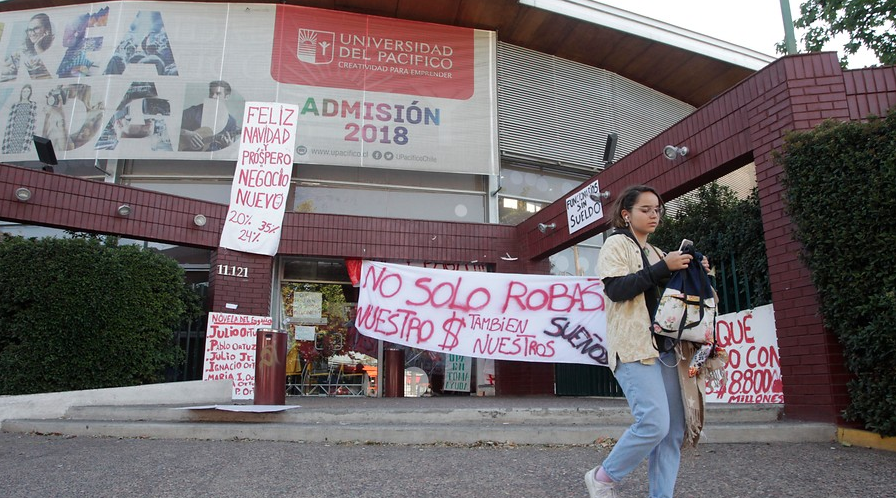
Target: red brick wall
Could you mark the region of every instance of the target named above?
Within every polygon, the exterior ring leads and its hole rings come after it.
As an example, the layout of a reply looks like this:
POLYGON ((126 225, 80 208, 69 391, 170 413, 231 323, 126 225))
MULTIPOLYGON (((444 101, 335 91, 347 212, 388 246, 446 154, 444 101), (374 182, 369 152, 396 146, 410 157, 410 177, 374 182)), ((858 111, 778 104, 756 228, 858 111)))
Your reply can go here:
POLYGON ((529 363, 514 361, 495 361, 495 392, 496 396, 509 395, 535 395, 554 394, 554 364, 544 363, 529 363))
POLYGON ((785 415, 792 418, 827 421, 837 420, 839 413, 847 405, 846 383, 848 378, 844 373, 842 351, 835 336, 824 329, 811 276, 800 260, 801 245, 793 239, 793 227, 785 209, 781 167, 775 163, 771 153, 782 145, 784 134, 792 130, 808 130, 827 119, 849 120, 843 74, 834 54, 823 54, 810 57, 792 57, 783 59, 754 78, 764 91, 763 95, 753 99, 749 116, 750 132, 753 144, 769 266, 770 281, 775 311, 782 374, 784 381, 785 415))
POLYGON ((896 66, 856 70, 843 72, 850 115, 851 120, 861 120, 871 115, 884 116, 890 108, 896 106, 896 66))
POLYGON ((271 312, 271 302, 273 274, 273 257, 248 253, 220 248, 212 253, 209 277, 210 297, 210 311, 251 315, 268 316, 271 312), (218 273, 218 264, 245 269, 245 273, 230 271, 223 275, 218 273), (226 307, 228 304, 238 306, 234 309, 226 307))

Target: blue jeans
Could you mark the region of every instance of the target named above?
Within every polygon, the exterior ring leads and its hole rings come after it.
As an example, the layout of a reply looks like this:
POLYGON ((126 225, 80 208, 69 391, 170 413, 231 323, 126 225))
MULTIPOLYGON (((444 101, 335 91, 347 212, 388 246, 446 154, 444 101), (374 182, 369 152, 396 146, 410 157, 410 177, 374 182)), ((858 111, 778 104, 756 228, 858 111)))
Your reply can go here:
POLYGON ((677 369, 663 364, 674 365, 676 361, 675 351, 660 355, 663 362, 657 361, 652 365, 645 365, 639 362, 627 363, 618 363, 614 374, 624 392, 635 421, 625 432, 602 464, 605 472, 615 481, 620 481, 637 467, 647 457, 650 498, 672 498, 679 467, 685 422, 677 369))

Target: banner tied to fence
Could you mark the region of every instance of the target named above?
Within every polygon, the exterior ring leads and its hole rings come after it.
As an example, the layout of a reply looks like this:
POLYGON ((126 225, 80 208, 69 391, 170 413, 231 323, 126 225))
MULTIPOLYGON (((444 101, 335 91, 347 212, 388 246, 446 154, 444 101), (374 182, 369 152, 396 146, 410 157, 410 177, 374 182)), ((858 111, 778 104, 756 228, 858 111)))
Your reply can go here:
POLYGON ((365 261, 362 266, 356 327, 364 336, 421 349, 471 357, 538 362, 607 365, 605 307, 603 283, 596 277, 460 272, 365 261))

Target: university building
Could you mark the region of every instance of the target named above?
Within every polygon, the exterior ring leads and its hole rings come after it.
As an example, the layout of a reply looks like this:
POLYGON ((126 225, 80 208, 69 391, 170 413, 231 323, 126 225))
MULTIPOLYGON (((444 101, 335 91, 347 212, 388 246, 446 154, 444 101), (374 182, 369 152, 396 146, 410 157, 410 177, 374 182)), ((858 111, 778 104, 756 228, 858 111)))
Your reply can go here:
MULTIPOLYGON (((592 201, 606 206, 629 184, 650 183, 669 200, 731 173, 754 170, 763 212, 786 413, 795 418, 834 421, 846 403, 846 373, 836 339, 822 327, 807 270, 798 261, 772 155, 786 131, 808 129, 829 118, 858 120, 896 104, 893 68, 843 71, 830 53, 774 58, 595 2, 510 0, 362 1, 333 2, 98 2, 13 0, 0 4, 0 126, 4 131, 0 164, 0 230, 32 236, 59 229, 116 235, 160 248, 182 263, 190 282, 206 288, 208 312, 271 317, 274 328, 311 333, 350 316, 357 294, 350 274, 357 261, 369 260, 467 271, 591 276, 608 222, 605 216, 571 230, 565 199, 595 181, 606 195, 592 201), (240 237, 252 240, 255 229, 230 208, 239 154, 264 154, 264 147, 240 148, 247 103, 294 104, 298 114, 288 163, 259 182, 282 189, 283 194, 253 197, 252 204, 285 209, 275 254, 260 254, 222 247, 222 234, 228 222, 246 227, 240 237), (306 294, 323 295, 319 316, 308 317, 298 311, 306 294), (49 139, 58 162, 48 169, 33 135, 49 139), (662 154, 665 146, 687 146, 688 154, 670 159, 662 154)), ((580 373, 565 376, 551 363, 476 360, 472 392, 491 382, 496 395, 556 393, 580 373)), ((426 372, 439 392, 442 357, 408 348, 406 364, 426 372)), ((382 361, 382 346, 348 334, 350 345, 382 361)), ((200 366, 205 328, 192 337, 200 366)))

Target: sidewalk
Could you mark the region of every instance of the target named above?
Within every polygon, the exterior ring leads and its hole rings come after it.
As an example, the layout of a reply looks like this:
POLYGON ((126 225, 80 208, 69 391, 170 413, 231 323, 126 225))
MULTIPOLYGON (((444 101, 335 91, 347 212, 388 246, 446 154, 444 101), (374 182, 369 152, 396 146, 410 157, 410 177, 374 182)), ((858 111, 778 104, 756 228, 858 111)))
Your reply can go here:
MULTIPOLYGON (((0 428, 6 432, 97 436, 224 440, 232 439, 300 442, 332 442, 394 444, 468 444, 490 442, 524 445, 580 445, 619 437, 632 421, 625 399, 609 398, 539 396, 505 397, 452 396, 405 398, 332 397, 288 397, 286 406, 261 407, 269 412, 253 413, 233 409, 259 409, 247 401, 237 407, 230 399, 229 382, 221 385, 199 382, 28 396, 0 398, 0 428)), ((750 405, 708 404, 702 443, 830 442, 837 436, 834 424, 780 420, 781 405, 750 405)))

